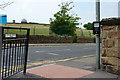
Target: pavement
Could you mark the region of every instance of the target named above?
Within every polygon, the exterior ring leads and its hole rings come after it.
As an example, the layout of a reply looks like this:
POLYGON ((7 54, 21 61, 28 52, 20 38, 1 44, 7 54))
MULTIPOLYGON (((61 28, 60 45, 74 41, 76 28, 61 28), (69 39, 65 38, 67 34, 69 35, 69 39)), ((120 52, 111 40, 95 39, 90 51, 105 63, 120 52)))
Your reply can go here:
POLYGON ((83 79, 88 80, 120 80, 119 76, 114 74, 109 73, 101 70, 97 70, 95 64, 96 66, 96 61, 95 56, 91 56, 87 57, 82 57, 78 59, 74 59, 60 62, 57 62, 49 64, 40 65, 36 67, 29 68, 27 69, 27 73, 25 75, 21 72, 15 75, 10 77, 8 80, 85 80, 83 79))

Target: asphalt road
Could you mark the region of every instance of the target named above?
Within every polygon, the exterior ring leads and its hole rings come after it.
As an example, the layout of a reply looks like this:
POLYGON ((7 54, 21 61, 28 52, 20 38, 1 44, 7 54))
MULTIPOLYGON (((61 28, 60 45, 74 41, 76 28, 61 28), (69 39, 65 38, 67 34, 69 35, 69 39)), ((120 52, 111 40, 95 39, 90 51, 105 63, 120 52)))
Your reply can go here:
POLYGON ((37 62, 51 60, 59 60, 68 58, 77 57, 83 56, 92 55, 96 53, 96 46, 94 45, 88 45, 84 44, 86 45, 81 45, 77 46, 73 45, 75 46, 58 46, 54 47, 56 46, 52 47, 30 47, 29 49, 28 62, 31 62, 29 63, 33 62, 37 62))

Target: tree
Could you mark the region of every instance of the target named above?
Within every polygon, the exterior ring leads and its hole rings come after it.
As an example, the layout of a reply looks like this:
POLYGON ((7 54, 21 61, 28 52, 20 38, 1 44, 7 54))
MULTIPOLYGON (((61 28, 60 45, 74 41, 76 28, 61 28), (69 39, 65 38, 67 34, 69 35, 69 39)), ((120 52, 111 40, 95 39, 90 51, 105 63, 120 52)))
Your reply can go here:
POLYGON ((76 27, 78 25, 79 25, 78 21, 80 18, 76 16, 78 15, 74 16, 73 14, 70 14, 70 13, 74 6, 70 7, 70 4, 74 3, 72 2, 64 2, 66 3, 63 2, 59 5, 58 6, 60 7, 60 11, 58 11, 58 12, 54 14, 54 18, 50 18, 50 30, 56 34, 61 35, 66 35, 71 36, 75 35, 76 27))
POLYGON ((88 22, 88 24, 84 24, 84 28, 86 28, 88 30, 93 30, 93 23, 88 22))

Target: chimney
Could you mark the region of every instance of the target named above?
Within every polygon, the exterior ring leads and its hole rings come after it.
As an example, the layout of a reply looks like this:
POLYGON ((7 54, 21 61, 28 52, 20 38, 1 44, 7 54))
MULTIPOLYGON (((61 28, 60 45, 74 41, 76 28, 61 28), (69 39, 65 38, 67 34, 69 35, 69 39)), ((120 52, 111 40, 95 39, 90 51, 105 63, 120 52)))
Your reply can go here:
POLYGON ((15 23, 15 20, 13 20, 13 23, 15 23))

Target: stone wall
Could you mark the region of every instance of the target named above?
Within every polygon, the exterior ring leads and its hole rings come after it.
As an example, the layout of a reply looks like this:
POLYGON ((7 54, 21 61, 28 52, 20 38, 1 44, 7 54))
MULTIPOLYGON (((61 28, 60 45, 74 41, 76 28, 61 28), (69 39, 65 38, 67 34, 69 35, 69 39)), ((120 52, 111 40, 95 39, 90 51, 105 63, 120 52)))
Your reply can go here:
MULTIPOLYGON (((73 42, 73 38, 70 36, 51 36, 37 35, 33 36, 35 35, 31 35, 30 38, 30 43, 34 44, 43 43, 72 43, 73 42)), ((78 43, 94 43, 94 38, 78 37, 77 40, 78 43)))
MULTIPOLYGON (((51 36, 37 35, 30 35, 29 42, 30 44, 34 44, 45 43, 72 43, 73 41, 73 40, 72 36, 51 36)), ((95 42, 95 38, 93 37, 77 37, 77 43, 94 43, 95 42)), ((17 35, 18 38, 23 38, 26 36, 24 35, 17 35)))
POLYGON ((41 43, 72 43, 72 37, 64 37, 60 36, 60 37, 55 36, 51 36, 37 35, 31 35, 30 38, 30 43, 36 44, 41 43))
POLYGON ((120 19, 112 19, 108 18, 110 19, 103 19, 101 22, 103 26, 103 33, 102 46, 101 61, 102 70, 104 70, 108 72, 119 74, 120 74, 120 23, 118 23, 120 20, 120 19))

